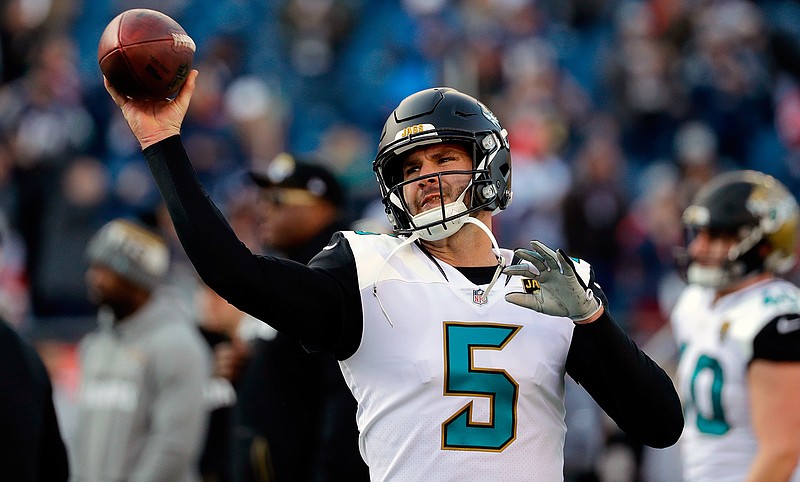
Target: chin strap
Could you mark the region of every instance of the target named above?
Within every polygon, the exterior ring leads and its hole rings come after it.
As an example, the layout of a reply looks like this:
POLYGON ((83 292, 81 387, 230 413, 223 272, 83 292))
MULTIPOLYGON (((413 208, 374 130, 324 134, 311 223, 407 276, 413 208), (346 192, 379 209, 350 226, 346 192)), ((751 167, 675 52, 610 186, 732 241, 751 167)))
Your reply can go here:
MULTIPOLYGON (((411 225, 415 230, 414 232, 419 234, 419 238, 428 241, 436 241, 450 236, 459 231, 468 217, 460 214, 466 213, 468 209, 464 202, 466 194, 472 185, 472 179, 459 196, 454 202, 446 204, 442 203, 439 207, 432 208, 411 217, 411 225), (417 226, 426 226, 428 227, 417 228, 417 226)), ((439 187, 440 199, 444 199, 441 182, 442 172, 439 175, 439 187)))

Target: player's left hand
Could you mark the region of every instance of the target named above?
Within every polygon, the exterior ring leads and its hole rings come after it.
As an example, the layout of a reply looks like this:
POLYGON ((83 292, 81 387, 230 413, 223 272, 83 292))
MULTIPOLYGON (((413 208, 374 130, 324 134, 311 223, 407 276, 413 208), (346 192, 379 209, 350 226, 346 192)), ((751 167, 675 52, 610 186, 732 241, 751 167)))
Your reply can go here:
POLYGON ((603 308, 603 304, 588 286, 591 269, 587 262, 568 257, 561 249, 554 251, 539 241, 533 240, 530 249, 516 249, 515 256, 530 263, 517 264, 506 267, 502 272, 507 275, 524 277, 523 284, 526 292, 515 292, 504 295, 507 301, 548 315, 569 317, 576 324, 588 323, 596 319, 603 308))
POLYGON ((192 70, 189 74, 177 97, 171 100, 134 100, 118 92, 104 76, 104 85, 109 94, 121 110, 133 133, 143 149, 159 141, 180 133, 181 126, 187 111, 195 86, 196 79, 198 74, 197 70, 192 70))

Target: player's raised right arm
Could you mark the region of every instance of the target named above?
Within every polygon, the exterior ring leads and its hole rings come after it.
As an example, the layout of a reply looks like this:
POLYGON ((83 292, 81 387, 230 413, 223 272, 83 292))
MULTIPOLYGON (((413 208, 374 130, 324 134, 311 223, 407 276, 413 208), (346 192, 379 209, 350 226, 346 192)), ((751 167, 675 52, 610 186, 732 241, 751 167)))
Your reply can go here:
MULTIPOLYGON (((325 351, 342 332, 342 319, 349 309, 342 304, 352 296, 343 296, 343 291, 355 288, 346 281, 298 263, 273 257, 254 255, 237 237, 224 217, 202 187, 181 142, 180 131, 194 88, 197 72, 193 70, 175 100, 153 101, 138 101, 120 95, 106 81, 106 87, 140 143, 152 174, 168 210, 182 245, 198 273, 206 284, 233 305, 281 331, 299 338, 308 346, 325 351), (313 293, 313 303, 309 302, 308 293, 313 293)), ((355 278, 355 264, 351 267, 355 278)))

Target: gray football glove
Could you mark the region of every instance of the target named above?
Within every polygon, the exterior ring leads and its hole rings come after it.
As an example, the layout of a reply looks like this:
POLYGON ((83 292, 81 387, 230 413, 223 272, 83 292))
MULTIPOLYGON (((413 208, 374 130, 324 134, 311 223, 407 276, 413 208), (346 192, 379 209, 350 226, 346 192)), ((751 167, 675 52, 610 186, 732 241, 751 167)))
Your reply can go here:
POLYGON ((539 241, 533 240, 530 249, 517 249, 514 255, 532 264, 517 264, 506 267, 502 273, 511 276, 522 276, 524 292, 515 292, 504 295, 507 301, 548 315, 569 317, 577 324, 584 323, 602 308, 602 303, 588 286, 591 267, 584 261, 571 258, 560 249, 555 252, 539 241))

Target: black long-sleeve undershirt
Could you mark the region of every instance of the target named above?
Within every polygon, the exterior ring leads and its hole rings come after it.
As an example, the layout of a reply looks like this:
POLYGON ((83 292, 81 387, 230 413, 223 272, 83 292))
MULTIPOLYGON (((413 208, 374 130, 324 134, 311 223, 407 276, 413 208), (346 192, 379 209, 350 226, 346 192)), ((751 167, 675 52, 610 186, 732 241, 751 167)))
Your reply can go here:
POLYGON ((566 365, 567 373, 585 389, 622 430, 644 444, 656 448, 663 448, 674 444, 681 435, 684 423, 680 400, 669 376, 624 333, 608 314, 604 313, 599 319, 592 323, 575 327, 566 365))
POLYGON ((322 270, 309 269, 304 265, 287 259, 253 254, 236 236, 226 220, 203 189, 187 156, 179 136, 173 136, 145 149, 144 154, 170 215, 182 245, 202 280, 219 295, 238 308, 269 324, 277 330, 298 338, 310 349, 335 352, 343 329, 337 320, 361 320, 360 303, 353 303, 358 297, 355 269, 351 275, 353 283, 340 284, 338 277, 334 277, 322 270), (342 313, 339 318, 332 313, 342 313))
MULTIPOLYGON (((281 331, 299 338, 307 348, 330 352, 342 360, 354 353, 360 343, 362 316, 355 263, 347 259, 312 260, 309 266, 274 257, 254 255, 238 239, 223 216, 210 200, 199 182, 178 136, 173 136, 145 149, 144 153, 170 214, 184 249, 204 282, 233 305, 281 331)), ((680 403, 671 380, 663 370, 640 350, 606 314, 592 324, 576 326, 567 360, 567 373, 585 388, 613 420, 628 434, 649 446, 666 447, 676 442, 684 426, 680 403)), ((338 242, 347 243, 341 235, 338 242)))

